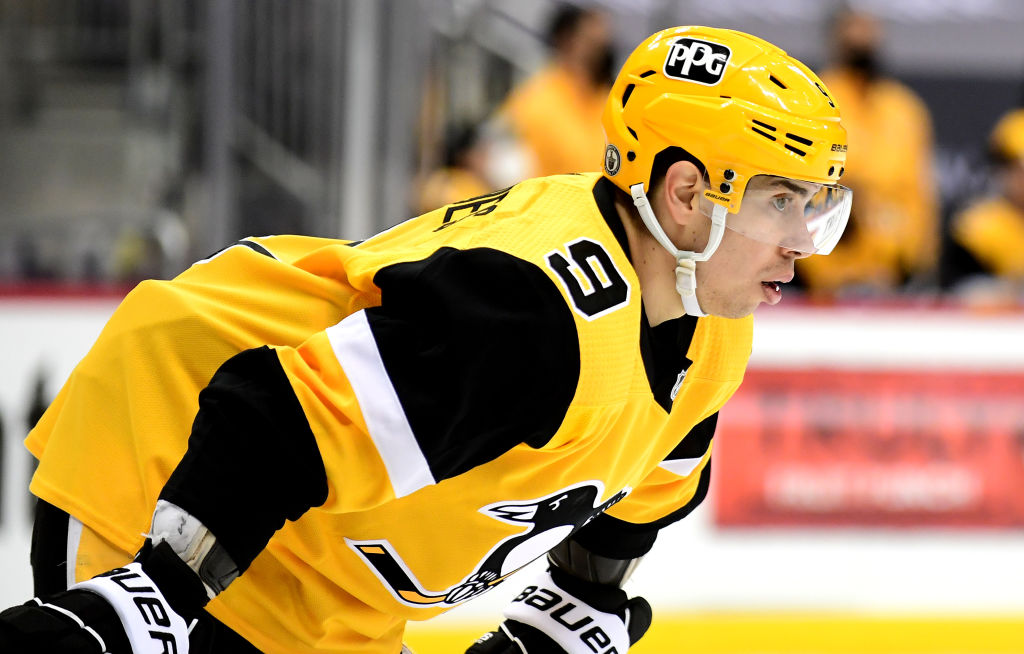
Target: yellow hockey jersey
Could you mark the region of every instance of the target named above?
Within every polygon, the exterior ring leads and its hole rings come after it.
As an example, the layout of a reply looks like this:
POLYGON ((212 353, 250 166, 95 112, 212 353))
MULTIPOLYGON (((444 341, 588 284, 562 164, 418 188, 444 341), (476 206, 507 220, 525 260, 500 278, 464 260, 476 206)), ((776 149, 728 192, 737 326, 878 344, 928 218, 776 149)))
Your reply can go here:
POLYGON ((994 197, 979 201, 954 218, 951 231, 954 240, 978 261, 986 273, 1011 281, 1024 281, 1024 212, 1003 197, 994 197))
MULTIPOLYGON (((596 553, 628 559, 648 549, 658 528, 685 515, 703 499, 709 481, 711 444, 717 412, 739 385, 750 353, 752 321, 687 317, 649 327, 610 182, 597 175, 566 175, 534 180, 416 217, 361 243, 284 235, 244 240, 194 265, 172 281, 145 281, 129 294, 25 443, 40 462, 30 489, 129 553, 140 548, 158 495, 185 452, 201 392, 221 365, 239 353, 270 344, 270 355, 252 360, 287 382, 248 406, 276 439, 311 431, 323 465, 327 501, 284 524, 247 570, 206 609, 259 648, 271 654, 329 652, 398 652, 405 620, 426 619, 488 590, 571 534, 596 553)), ((224 477, 246 480, 208 503, 223 503, 247 484, 287 490, 304 479, 283 461, 280 472, 223 469, 224 477)), ((229 392, 240 398, 248 392, 245 378, 229 392)))

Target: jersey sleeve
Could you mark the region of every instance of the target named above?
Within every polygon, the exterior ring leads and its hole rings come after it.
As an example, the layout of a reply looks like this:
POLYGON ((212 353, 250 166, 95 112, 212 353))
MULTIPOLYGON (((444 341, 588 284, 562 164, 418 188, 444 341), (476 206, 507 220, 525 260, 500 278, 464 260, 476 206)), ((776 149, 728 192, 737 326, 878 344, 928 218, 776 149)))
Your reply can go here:
POLYGON ((494 249, 441 249, 426 259, 382 268, 373 279, 382 292, 382 305, 355 313, 296 350, 279 353, 319 443, 341 510, 365 509, 389 497, 400 497, 494 459, 521 443, 540 449, 557 431, 575 393, 580 366, 578 337, 570 309, 550 278, 535 265, 494 249), (358 442, 362 452, 351 450, 358 442))
POLYGON ((580 372, 579 344, 574 319, 563 297, 549 277, 535 265, 493 249, 460 250, 445 248, 424 261, 394 265, 379 272, 374 281, 382 290, 382 305, 364 312, 374 342, 350 343, 369 351, 376 345, 386 378, 379 381, 385 388, 391 387, 401 406, 395 415, 404 418, 409 430, 435 481, 451 477, 494 458, 521 442, 540 449, 558 430, 576 390, 580 372))
POLYGON ((197 516, 226 546, 243 569, 286 519, 295 519, 311 506, 339 512, 365 510, 459 474, 499 456, 522 442, 539 449, 557 432, 575 392, 579 376, 579 345, 573 316, 551 279, 533 264, 496 250, 442 248, 426 259, 383 267, 373 279, 382 291, 380 306, 359 311, 295 347, 249 350, 226 361, 202 394, 187 452, 160 496, 197 516))
POLYGON ((711 467, 711 447, 718 416, 717 412, 695 426, 669 455, 644 480, 628 497, 597 517, 574 534, 572 538, 592 553, 615 559, 630 559, 642 556, 650 550, 656 539, 659 530, 686 517, 704 501, 710 485, 711 467))

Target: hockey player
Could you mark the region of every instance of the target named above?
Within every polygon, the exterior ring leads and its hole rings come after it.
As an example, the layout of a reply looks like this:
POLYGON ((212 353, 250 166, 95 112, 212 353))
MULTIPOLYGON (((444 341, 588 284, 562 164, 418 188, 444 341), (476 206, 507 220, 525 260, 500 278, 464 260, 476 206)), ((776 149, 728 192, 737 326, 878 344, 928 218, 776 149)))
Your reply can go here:
POLYGON ((0 614, 0 652, 351 653, 398 654, 406 621, 427 619, 490 590, 532 560, 547 554, 550 567, 512 602, 500 627, 471 646, 473 653, 625 652, 650 625, 650 608, 642 598, 628 598, 620 586, 663 527, 688 515, 707 494, 715 417, 740 383, 750 351, 754 307, 778 302, 798 258, 831 250, 846 224, 852 196, 839 184, 847 145, 835 103, 813 72, 777 48, 742 32, 682 26, 651 35, 627 60, 611 92, 603 119, 607 137, 603 174, 544 177, 421 215, 360 243, 289 236, 246 239, 189 268, 172 281, 145 281, 127 297, 26 442, 41 462, 30 489, 40 498, 32 560, 39 598, 0 614))

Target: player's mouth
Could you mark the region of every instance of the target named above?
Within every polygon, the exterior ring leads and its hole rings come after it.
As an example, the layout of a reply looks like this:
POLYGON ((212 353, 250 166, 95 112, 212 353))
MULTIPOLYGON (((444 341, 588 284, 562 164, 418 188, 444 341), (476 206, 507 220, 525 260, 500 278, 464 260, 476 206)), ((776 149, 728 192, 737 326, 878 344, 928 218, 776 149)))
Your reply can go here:
POLYGON ((778 304, 782 298, 782 283, 778 281, 763 281, 761 284, 764 290, 765 302, 770 305, 778 304))
POLYGON ((764 293, 766 303, 770 305, 776 305, 782 300, 782 288, 784 284, 792 280, 794 274, 790 273, 783 278, 784 279, 763 281, 761 283, 764 293))

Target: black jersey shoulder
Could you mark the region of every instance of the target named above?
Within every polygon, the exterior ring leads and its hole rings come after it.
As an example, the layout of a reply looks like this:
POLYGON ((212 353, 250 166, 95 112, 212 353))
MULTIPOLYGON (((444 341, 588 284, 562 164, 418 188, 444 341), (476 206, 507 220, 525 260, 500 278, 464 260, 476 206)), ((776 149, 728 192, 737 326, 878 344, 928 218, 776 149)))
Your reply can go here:
POLYGON ((576 390, 580 372, 579 340, 572 313, 553 281, 536 265, 494 248, 460 249, 444 247, 422 260, 393 264, 378 270, 373 281, 381 289, 382 305, 367 310, 367 317, 384 365, 414 435, 436 480, 451 477, 495 458, 522 442, 538 449, 548 442, 559 428, 576 390))

